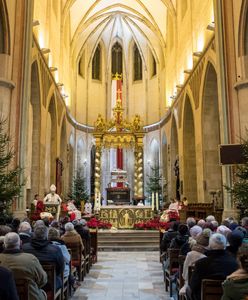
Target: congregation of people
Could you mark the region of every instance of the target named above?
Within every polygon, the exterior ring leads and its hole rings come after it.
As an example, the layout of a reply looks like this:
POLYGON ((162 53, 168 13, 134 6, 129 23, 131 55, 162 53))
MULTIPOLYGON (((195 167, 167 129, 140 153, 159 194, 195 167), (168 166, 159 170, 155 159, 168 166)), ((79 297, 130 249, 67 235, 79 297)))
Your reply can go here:
MULTIPOLYGON (((9 300, 18 300, 19 298, 16 286, 18 280, 26 280, 28 283, 28 291, 29 295, 26 299, 34 300, 53 299, 50 292, 53 288, 46 272, 43 267, 46 263, 55 266, 56 278, 56 284, 55 291, 62 290, 64 279, 68 281, 68 286, 70 285, 72 291, 78 287, 82 279, 79 268, 78 257, 73 257, 74 253, 70 250, 69 246, 77 247, 82 252, 78 255, 84 259, 88 255, 92 254, 91 241, 91 235, 86 220, 82 219, 69 222, 69 218, 65 217, 59 221, 54 220, 50 222, 48 219, 38 220, 32 224, 28 219, 21 222, 18 218, 0 221, 0 299, 9 300), (74 265, 77 272, 72 275, 71 270, 74 265)), ((63 297, 60 299, 65 299, 68 297, 63 297)))
MULTIPOLYGON (((181 299, 194 300, 206 299, 202 295, 207 291, 201 291, 203 279, 208 279, 220 282, 221 289, 220 300, 248 300, 248 217, 244 217, 241 221, 240 224, 232 218, 227 218, 220 225, 212 214, 206 218, 197 221, 192 217, 187 218, 186 223, 181 223, 171 220, 170 227, 163 235, 160 246, 161 254, 161 258, 164 274, 164 282, 169 281, 170 295, 175 295, 181 299), (172 259, 173 251, 177 256, 176 260, 172 259), (180 258, 183 261, 180 269, 180 258)), ((209 297, 209 299, 218 299, 209 297)))

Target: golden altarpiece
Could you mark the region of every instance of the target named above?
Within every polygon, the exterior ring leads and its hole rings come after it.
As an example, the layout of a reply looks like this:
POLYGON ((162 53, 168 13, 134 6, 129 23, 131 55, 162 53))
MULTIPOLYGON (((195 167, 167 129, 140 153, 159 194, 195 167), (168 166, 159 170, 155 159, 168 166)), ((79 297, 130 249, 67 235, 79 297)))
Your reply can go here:
MULTIPOLYGON (((135 163, 134 170, 134 182, 133 193, 135 199, 144 199, 143 168, 143 141, 144 133, 140 117, 139 115, 135 115, 132 121, 130 122, 124 119, 123 114, 124 111, 120 97, 117 98, 116 105, 113 109, 113 118, 108 121, 103 119, 103 117, 99 114, 95 123, 93 135, 95 139, 96 146, 95 167, 95 194, 99 194, 101 190, 101 157, 102 149, 107 148, 107 149, 114 148, 130 148, 134 150, 135 163)), ((150 207, 144 206, 140 207, 128 205, 123 206, 108 206, 102 207, 99 213, 100 215, 100 219, 111 222, 114 227, 119 228, 133 228, 134 223, 141 221, 147 220, 152 218, 153 212, 150 207)))

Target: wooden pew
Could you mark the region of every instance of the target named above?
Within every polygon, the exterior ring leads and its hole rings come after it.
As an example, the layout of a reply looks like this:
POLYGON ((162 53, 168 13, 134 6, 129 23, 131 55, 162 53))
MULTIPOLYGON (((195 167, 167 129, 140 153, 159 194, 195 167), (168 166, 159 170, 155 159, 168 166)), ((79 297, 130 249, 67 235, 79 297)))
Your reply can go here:
POLYGON ((167 292, 169 286, 170 297, 172 297, 172 283, 171 276, 176 274, 175 273, 179 270, 179 265, 178 258, 180 250, 178 249, 168 249, 167 252, 167 259, 169 259, 169 263, 168 267, 165 271, 165 288, 167 292))
MULTIPOLYGON (((62 300, 62 288, 56 290, 56 265, 50 262, 41 262, 41 264, 44 270, 47 274, 47 277, 48 281, 46 286, 48 289, 47 291, 46 289, 47 296, 47 300, 55 300, 57 299, 62 300)), ((60 275, 63 276, 63 274, 60 275)))
POLYGON ((74 243, 66 243, 67 248, 69 248, 71 252, 71 260, 72 266, 76 267, 78 271, 78 273, 79 281, 83 281, 85 273, 85 259, 82 253, 82 246, 78 244, 74 243))
POLYGON ((19 298, 19 300, 29 300, 29 282, 25 279, 15 279, 15 282, 19 298))
POLYGON ((222 284, 223 280, 216 280, 204 279, 203 281, 202 279, 201 290, 201 300, 221 300, 222 295, 223 293, 222 284))
POLYGON ((178 256, 179 270, 179 277, 177 278, 176 289, 177 289, 178 299, 183 300, 183 296, 180 296, 179 293, 180 289, 182 288, 184 284, 184 280, 182 275, 183 273, 183 267, 186 256, 182 255, 180 255, 178 256))

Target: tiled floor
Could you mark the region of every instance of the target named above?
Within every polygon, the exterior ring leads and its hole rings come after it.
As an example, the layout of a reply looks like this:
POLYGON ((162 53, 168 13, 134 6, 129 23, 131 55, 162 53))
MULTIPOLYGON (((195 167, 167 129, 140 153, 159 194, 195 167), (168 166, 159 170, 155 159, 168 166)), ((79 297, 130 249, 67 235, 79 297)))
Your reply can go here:
POLYGON ((158 252, 100 252, 98 255, 98 262, 92 266, 90 272, 86 277, 84 281, 75 293, 72 299, 75 300, 143 300, 170 300, 169 295, 165 291, 163 280, 163 275, 158 252))

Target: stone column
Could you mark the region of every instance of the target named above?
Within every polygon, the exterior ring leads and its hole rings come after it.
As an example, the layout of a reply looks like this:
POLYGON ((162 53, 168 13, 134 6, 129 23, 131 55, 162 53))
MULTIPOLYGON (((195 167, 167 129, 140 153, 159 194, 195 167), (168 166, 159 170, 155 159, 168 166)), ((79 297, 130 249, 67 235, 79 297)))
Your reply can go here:
POLYGON ((100 193, 101 189, 101 146, 99 145, 96 146, 95 164, 95 194, 98 193, 100 193))
POLYGON ((143 147, 141 146, 137 146, 135 150, 135 164, 134 183, 134 195, 137 197, 143 197, 144 193, 143 188, 143 147))

